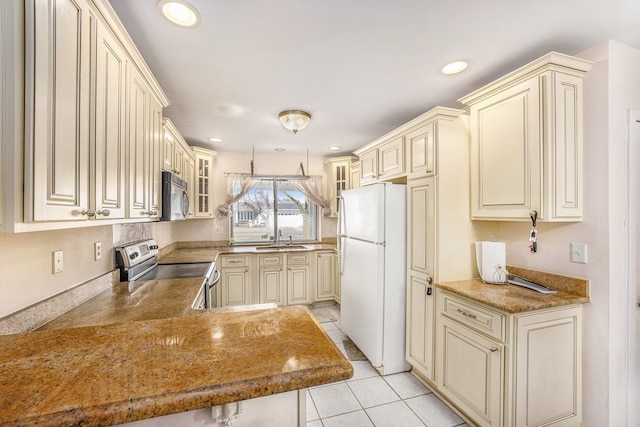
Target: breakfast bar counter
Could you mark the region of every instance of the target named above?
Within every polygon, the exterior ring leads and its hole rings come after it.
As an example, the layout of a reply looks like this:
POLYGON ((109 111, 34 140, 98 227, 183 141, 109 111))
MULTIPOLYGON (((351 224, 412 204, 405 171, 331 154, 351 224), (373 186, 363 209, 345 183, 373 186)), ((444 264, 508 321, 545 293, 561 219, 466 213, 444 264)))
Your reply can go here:
POLYGON ((347 379, 353 375, 353 367, 328 337, 306 307, 291 306, 244 312, 233 312, 41 331, 22 334, 0 336, 0 425, 111 425, 280 393, 347 379))

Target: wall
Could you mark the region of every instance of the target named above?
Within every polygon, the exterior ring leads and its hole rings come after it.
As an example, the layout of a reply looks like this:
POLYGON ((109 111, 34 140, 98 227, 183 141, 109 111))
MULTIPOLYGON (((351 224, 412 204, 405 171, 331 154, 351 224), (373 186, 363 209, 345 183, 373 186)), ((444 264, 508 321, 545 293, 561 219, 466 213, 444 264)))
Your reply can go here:
POLYGON ((640 51, 612 41, 595 46, 577 56, 596 62, 585 78, 584 147, 585 209, 583 222, 571 224, 538 224, 538 253, 530 254, 528 250, 528 232, 532 224, 501 222, 500 238, 507 243, 507 264, 555 273, 589 279, 591 286, 591 303, 584 306, 584 356, 583 391, 584 426, 625 426, 627 310, 626 279, 626 192, 627 108, 640 108, 640 51), (580 242, 588 244, 588 264, 570 263, 570 242, 580 242))
MULTIPOLYGON (((258 153, 254 156, 254 170, 256 174, 269 174, 292 175, 300 174, 300 162, 304 164, 305 173, 309 175, 324 175, 324 157, 310 156, 308 168, 306 154, 268 153, 258 153)), ((251 173, 250 164, 251 154, 242 152, 219 152, 217 161, 214 166, 214 186, 213 205, 217 206, 225 200, 227 178, 224 173, 251 173)), ((199 241, 204 240, 225 241, 229 240, 229 219, 197 219, 177 224, 176 229, 181 241, 199 241)), ((322 218, 321 222, 320 231, 322 238, 336 238, 336 218, 322 218)))
POLYGON ((0 318, 42 300, 62 292, 86 281, 113 270, 112 226, 98 226, 74 229, 13 234, 0 234, 0 308, 0 318), (62 250, 64 257, 64 269, 62 273, 52 274, 52 251, 62 250), (103 255, 101 260, 94 262, 94 244, 97 240, 103 243, 103 255))

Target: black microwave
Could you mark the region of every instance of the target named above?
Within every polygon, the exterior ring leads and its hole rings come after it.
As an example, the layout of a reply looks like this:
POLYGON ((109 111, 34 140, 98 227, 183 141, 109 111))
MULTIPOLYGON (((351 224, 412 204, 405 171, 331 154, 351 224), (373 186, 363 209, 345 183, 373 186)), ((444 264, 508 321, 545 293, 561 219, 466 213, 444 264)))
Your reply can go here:
POLYGON ((162 214, 161 221, 183 220, 187 218, 189 209, 189 198, 186 182, 170 172, 164 171, 162 173, 162 214))

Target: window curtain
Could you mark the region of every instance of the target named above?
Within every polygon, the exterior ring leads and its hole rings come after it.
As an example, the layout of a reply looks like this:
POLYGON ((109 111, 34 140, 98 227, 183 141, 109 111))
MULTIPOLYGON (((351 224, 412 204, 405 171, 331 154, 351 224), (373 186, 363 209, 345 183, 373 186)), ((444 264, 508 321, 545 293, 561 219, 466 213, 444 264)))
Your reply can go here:
POLYGON ((228 217, 231 212, 231 206, 244 196, 258 181, 251 178, 251 174, 235 173, 230 173, 227 178, 227 187, 226 191, 225 202, 217 207, 215 212, 216 218, 221 219, 228 217))
POLYGON ((295 186, 311 200, 321 208, 322 216, 327 216, 330 214, 329 203, 328 199, 323 196, 322 176, 315 176, 310 176, 308 180, 298 180, 294 181, 295 186))

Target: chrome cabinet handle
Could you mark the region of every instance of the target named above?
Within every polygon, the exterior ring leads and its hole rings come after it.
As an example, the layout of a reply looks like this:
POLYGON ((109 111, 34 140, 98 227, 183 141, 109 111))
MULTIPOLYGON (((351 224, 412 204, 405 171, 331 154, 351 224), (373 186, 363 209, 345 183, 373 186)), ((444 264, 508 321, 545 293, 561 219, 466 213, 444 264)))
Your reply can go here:
POLYGON ((92 209, 87 209, 89 210, 83 210, 81 213, 81 215, 85 215, 89 217, 94 217, 96 213, 96 211, 92 209))
POLYGON ((110 216, 110 210, 106 209, 104 209, 96 211, 96 215, 110 216))
POLYGON ((153 211, 141 211, 141 215, 153 216, 157 215, 158 212, 155 210, 151 210, 153 211))
POLYGON ((492 352, 495 352, 499 349, 495 346, 492 346, 488 349, 492 352))
POLYGON ((469 318, 472 319, 477 319, 477 316, 473 314, 469 313, 466 312, 460 309, 457 309, 457 312, 464 316, 469 318))
POLYGON ((427 279, 427 283, 430 285, 434 284, 433 283, 433 281, 432 277, 428 277, 427 279))

